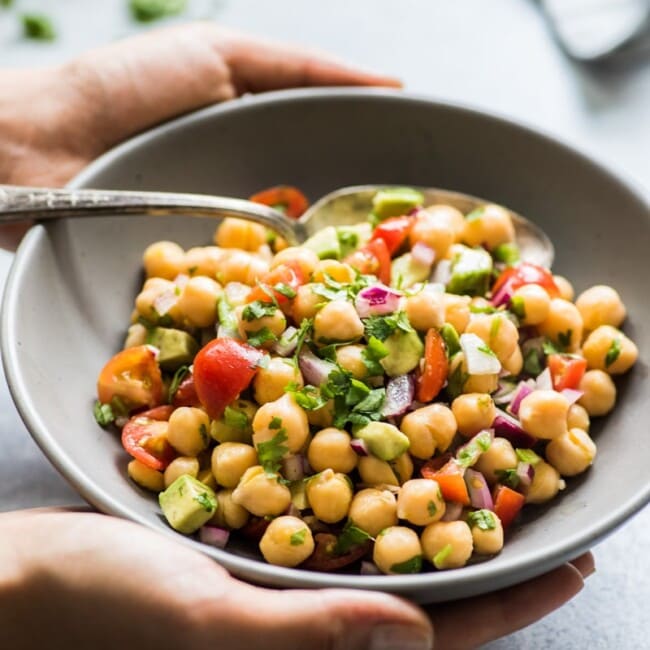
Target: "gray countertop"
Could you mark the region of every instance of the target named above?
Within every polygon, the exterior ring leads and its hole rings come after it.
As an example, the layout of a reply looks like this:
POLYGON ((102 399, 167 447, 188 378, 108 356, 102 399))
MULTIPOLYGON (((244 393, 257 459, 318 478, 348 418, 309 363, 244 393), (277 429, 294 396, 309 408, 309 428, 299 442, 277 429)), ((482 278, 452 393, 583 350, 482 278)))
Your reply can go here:
MULTIPOLYGON (((291 41, 325 49, 357 63, 401 77, 410 90, 500 113, 551 133, 589 153, 650 190, 650 55, 629 56, 621 63, 592 68, 570 62, 556 45, 535 3, 530 0, 457 0, 443 3, 430 0, 272 0, 191 0, 185 17, 213 18, 224 24, 280 40, 291 41)), ((647 615, 650 590, 650 507, 646 509, 594 549, 598 571, 587 582, 585 589, 567 606, 528 628, 485 646, 491 650, 552 648, 633 649, 650 648, 650 623, 647 615)), ((0 10, 0 66, 21 67, 56 63, 96 44, 114 40, 142 28, 130 22, 125 0, 67 0, 64 4, 35 0, 16 0, 17 10, 42 10, 53 15, 60 35, 52 45, 22 41, 14 14, 0 10)), ((0 389, 0 510, 39 505, 78 503, 80 499, 49 465, 22 425, 2 377, 0 389)), ((0 280, 3 284, 11 261, 10 254, 0 253, 0 280)))

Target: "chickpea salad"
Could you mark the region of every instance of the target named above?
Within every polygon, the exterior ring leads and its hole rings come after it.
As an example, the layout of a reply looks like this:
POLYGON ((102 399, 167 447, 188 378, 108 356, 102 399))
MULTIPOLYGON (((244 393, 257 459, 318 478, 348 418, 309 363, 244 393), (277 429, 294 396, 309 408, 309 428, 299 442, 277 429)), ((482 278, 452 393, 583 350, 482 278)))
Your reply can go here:
MULTIPOLYGON (((167 240, 151 244, 144 252, 145 281, 134 309, 123 350, 110 359, 99 375, 94 413, 98 424, 120 432, 123 447, 130 456, 128 475, 137 486, 158 494, 161 511, 172 529, 219 548, 227 547, 232 535, 254 540, 267 563, 320 571, 348 570, 369 574, 403 574, 456 568, 498 554, 525 505, 549 502, 565 487, 565 479, 589 470, 597 450, 589 434, 591 418, 608 414, 616 402, 615 376, 629 371, 639 355, 635 345, 620 329, 627 311, 615 288, 596 284, 575 297, 571 282, 548 269, 520 259, 510 212, 499 205, 486 204, 465 215, 450 205, 425 206, 422 194, 410 188, 387 188, 376 193, 367 223, 326 228, 294 248, 260 224, 225 218, 215 231, 214 245, 185 249, 167 240)), ((268 189, 250 198, 298 218, 309 205, 299 189, 283 186, 268 189)))

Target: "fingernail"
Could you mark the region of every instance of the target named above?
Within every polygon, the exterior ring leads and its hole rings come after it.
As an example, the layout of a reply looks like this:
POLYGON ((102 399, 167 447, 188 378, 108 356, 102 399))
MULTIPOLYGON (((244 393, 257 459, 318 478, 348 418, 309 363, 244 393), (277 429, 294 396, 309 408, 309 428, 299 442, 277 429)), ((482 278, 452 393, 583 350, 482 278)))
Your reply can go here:
POLYGON ((585 579, 592 575, 596 572, 596 570, 595 566, 587 570, 583 573, 583 579, 585 579))
POLYGON ((371 635, 369 647, 370 650, 431 650, 433 643, 433 638, 431 633, 416 627, 401 625, 379 625, 374 628, 371 635))

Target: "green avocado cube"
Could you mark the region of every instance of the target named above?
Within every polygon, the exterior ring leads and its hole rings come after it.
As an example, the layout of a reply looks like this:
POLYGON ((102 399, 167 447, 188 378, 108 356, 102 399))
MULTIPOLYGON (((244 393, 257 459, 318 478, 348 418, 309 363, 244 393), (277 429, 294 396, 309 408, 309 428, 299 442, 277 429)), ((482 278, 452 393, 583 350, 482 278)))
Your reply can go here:
POLYGON ((406 289, 411 287, 417 283, 427 280, 431 272, 431 267, 413 258, 412 253, 406 253, 392 260, 391 269, 391 286, 400 289, 406 289))
POLYGON ((371 454, 384 461, 391 461, 402 455, 410 447, 410 442, 407 436, 401 432, 398 428, 391 424, 383 422, 371 422, 354 433, 355 438, 363 440, 368 448, 371 454))
POLYGON ((401 330, 396 330, 383 342, 389 354, 379 361, 388 376, 392 377, 400 375, 406 374, 416 368, 419 364, 424 350, 424 346, 418 334, 414 331, 405 332, 401 330))
POLYGON ((376 193, 373 199, 373 208, 372 212, 379 221, 395 216, 400 216, 406 214, 416 207, 422 205, 424 201, 424 197, 422 193, 412 188, 402 187, 404 188, 388 188, 380 190, 376 193))
POLYGON ((492 258, 488 252, 481 248, 473 248, 464 247, 453 257, 450 268, 451 276, 446 288, 448 293, 482 296, 486 294, 489 288, 492 275, 493 265, 492 258))
POLYGON ((185 474, 180 476, 165 490, 159 494, 159 503, 165 517, 173 529, 185 534, 191 534, 205 524, 214 514, 218 506, 215 493, 211 488, 189 475, 185 474))
POLYGON ((149 333, 147 337, 147 343, 159 349, 158 363, 163 370, 173 372, 183 365, 187 365, 191 364, 199 348, 197 341, 188 333, 179 329, 159 327, 155 327, 149 333))
POLYGON ((372 234, 372 230, 371 225, 367 222, 362 223, 336 227, 337 235, 341 249, 341 259, 345 258, 349 254, 360 248, 368 242, 372 234))
POLYGON ((303 245, 317 254, 320 259, 341 259, 341 245, 336 228, 333 226, 327 226, 309 238, 303 245))

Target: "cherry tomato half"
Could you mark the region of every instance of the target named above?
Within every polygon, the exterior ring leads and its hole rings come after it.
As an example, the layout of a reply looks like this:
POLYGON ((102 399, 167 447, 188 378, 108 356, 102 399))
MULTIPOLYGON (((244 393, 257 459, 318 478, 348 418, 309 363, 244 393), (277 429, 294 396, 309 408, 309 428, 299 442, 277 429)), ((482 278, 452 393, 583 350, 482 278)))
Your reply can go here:
POLYGON ((225 337, 212 340, 197 353, 193 365, 193 373, 196 392, 201 403, 205 408, 212 419, 219 419, 227 406, 239 396, 241 392, 247 388, 257 372, 259 363, 264 355, 261 351, 247 344, 225 337))
POLYGON ((309 206, 309 202, 305 195, 298 189, 292 186, 286 186, 282 185, 269 188, 261 191, 250 197, 251 201, 273 207, 282 211, 289 217, 295 219, 299 218, 306 210, 309 206))
POLYGON ((116 396, 123 402, 130 411, 144 406, 153 407, 162 403, 163 399, 163 384, 161 372, 156 359, 157 355, 155 348, 147 345, 142 345, 123 350, 111 358, 101 371, 98 379, 97 388, 98 400, 104 404, 109 404, 116 396))
POLYGON ((194 407, 199 407, 201 404, 197 395, 193 374, 188 374, 181 382, 178 387, 172 398, 172 403, 175 408, 183 406, 194 407))
POLYGON ((424 367, 418 379, 417 392, 417 399, 422 402, 430 402, 436 397, 442 388, 447 378, 448 372, 448 363, 444 341, 442 337, 438 331, 432 328, 428 330, 425 339, 425 346, 424 367))
POLYGON ((377 225, 372 234, 371 240, 381 239, 385 242, 390 255, 394 255, 401 247, 407 239, 414 222, 413 216, 403 216, 388 218, 377 225))
POLYGON ((426 462, 421 469, 421 475, 425 478, 434 480, 438 483, 441 492, 445 501, 453 501, 466 505, 470 505, 470 499, 466 483, 464 477, 464 469, 453 459, 452 459, 439 469, 435 470, 429 467, 430 460, 426 462))
POLYGON ((529 262, 520 262, 515 266, 505 269, 500 275, 492 287, 492 294, 496 295, 506 284, 512 293, 522 286, 529 284, 536 284, 543 287, 552 299, 560 296, 560 291, 553 279, 551 272, 543 267, 529 262))
POLYGON ((365 246, 346 257, 344 262, 356 269, 363 274, 374 275, 383 283, 388 285, 390 283, 391 265, 391 257, 386 242, 382 239, 377 239, 368 242, 365 246))
POLYGON ((151 469, 163 471, 177 455, 167 438, 168 420, 175 407, 168 405, 163 405, 133 416, 125 425, 122 431, 122 444, 127 453, 151 469))
POLYGON ((494 505, 494 511, 500 519, 504 529, 508 528, 522 508, 525 502, 524 495, 504 485, 498 485, 495 490, 493 495, 494 505))
POLYGON ((551 373, 553 386, 556 391, 560 391, 566 389, 578 389, 580 383, 585 373, 587 367, 587 363, 586 359, 572 355, 558 353, 549 355, 547 359, 547 365, 551 373))
POLYGON ((337 540, 337 536, 327 533, 316 533, 315 538, 316 546, 314 551, 311 556, 300 565, 300 568, 311 570, 331 572, 352 564, 367 554, 370 548, 370 542, 368 541, 353 547, 347 553, 340 555, 335 555, 333 551, 337 540))
POLYGON ((263 302, 273 302, 273 298, 279 304, 287 303, 290 299, 291 292, 295 292, 305 281, 305 277, 299 265, 289 262, 280 265, 262 276, 257 286, 252 288, 247 298, 248 302, 260 301, 263 302), (285 291, 288 287, 289 292, 285 291))

